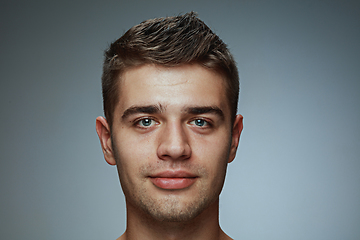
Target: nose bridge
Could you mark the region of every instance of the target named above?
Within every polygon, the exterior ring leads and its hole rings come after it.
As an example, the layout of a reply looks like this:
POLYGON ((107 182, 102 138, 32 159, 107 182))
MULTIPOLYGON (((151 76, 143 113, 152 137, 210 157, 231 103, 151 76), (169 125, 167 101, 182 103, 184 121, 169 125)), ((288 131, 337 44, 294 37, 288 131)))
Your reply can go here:
POLYGON ((167 121, 165 128, 163 129, 158 150, 158 154, 159 158, 166 160, 167 159, 177 160, 186 159, 190 157, 191 153, 191 149, 188 141, 188 137, 185 128, 181 122, 177 120, 167 121))

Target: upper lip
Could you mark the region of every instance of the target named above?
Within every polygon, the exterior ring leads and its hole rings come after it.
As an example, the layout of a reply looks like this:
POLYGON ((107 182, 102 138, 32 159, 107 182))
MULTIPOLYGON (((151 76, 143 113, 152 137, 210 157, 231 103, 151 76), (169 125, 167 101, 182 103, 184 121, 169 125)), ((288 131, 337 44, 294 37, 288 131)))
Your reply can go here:
POLYGON ((197 177, 197 176, 187 171, 181 170, 167 170, 151 175, 150 176, 150 177, 155 178, 193 178, 197 177))

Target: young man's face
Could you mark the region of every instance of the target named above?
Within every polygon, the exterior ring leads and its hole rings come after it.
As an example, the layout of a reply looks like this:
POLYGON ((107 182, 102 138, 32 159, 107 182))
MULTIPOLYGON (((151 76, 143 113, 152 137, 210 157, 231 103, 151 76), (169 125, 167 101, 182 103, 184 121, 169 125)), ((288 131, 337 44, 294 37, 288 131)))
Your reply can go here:
POLYGON ((121 77, 119 89, 119 100, 115 108, 111 137, 109 127, 104 118, 98 117, 97 122, 97 129, 102 145, 106 161, 110 164, 116 164, 120 180, 126 199, 128 213, 148 215, 158 220, 173 221, 186 221, 192 219, 208 209, 218 208, 218 198, 222 188, 228 163, 234 159, 239 138, 242 128, 242 118, 239 114, 232 126, 231 121, 230 109, 223 80, 221 76, 196 64, 168 68, 152 65, 146 65, 128 70, 121 77))

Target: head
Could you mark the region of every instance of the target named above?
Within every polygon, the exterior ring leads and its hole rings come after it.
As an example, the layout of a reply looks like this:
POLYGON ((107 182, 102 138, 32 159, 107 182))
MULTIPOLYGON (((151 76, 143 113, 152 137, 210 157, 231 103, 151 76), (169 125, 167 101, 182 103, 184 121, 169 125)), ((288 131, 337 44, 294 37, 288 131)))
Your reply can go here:
POLYGON ((97 118, 96 127, 106 161, 112 165, 117 165, 120 181, 126 200, 128 216, 144 216, 161 221, 188 221, 202 214, 207 216, 217 213, 219 196, 224 182, 227 166, 235 157, 242 126, 242 115, 236 115, 239 85, 237 69, 234 60, 225 45, 193 12, 182 16, 148 20, 132 28, 110 46, 105 55, 104 71, 102 76, 105 118, 97 118))
POLYGON ((215 34, 211 30, 205 23, 198 18, 195 13, 191 12, 180 16, 153 19, 145 21, 131 28, 120 38, 111 44, 109 48, 105 53, 102 79, 103 101, 105 116, 111 129, 112 125, 114 108, 119 98, 119 83, 124 72, 128 69, 147 64, 155 64, 167 67, 173 67, 186 64, 198 64, 219 74, 223 77, 227 94, 227 100, 231 109, 232 123, 236 117, 239 88, 239 79, 236 64, 225 43, 215 34))

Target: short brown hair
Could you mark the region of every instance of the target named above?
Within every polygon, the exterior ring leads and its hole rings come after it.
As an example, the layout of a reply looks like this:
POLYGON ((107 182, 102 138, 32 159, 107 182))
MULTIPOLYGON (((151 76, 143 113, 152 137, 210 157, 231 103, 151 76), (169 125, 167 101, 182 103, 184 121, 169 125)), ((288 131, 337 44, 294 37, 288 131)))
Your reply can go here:
POLYGON ((221 74, 225 79, 228 99, 233 120, 235 119, 239 92, 239 80, 238 71, 234 60, 225 43, 215 34, 211 30, 205 23, 198 18, 196 13, 190 12, 180 16, 151 19, 143 22, 131 28, 120 38, 113 42, 105 52, 105 58, 103 67, 102 86, 104 112, 110 127, 112 128, 114 107, 119 98, 118 83, 122 73, 127 69, 131 67, 147 64, 156 64, 169 67, 176 66, 183 64, 191 64, 196 63, 221 74))

